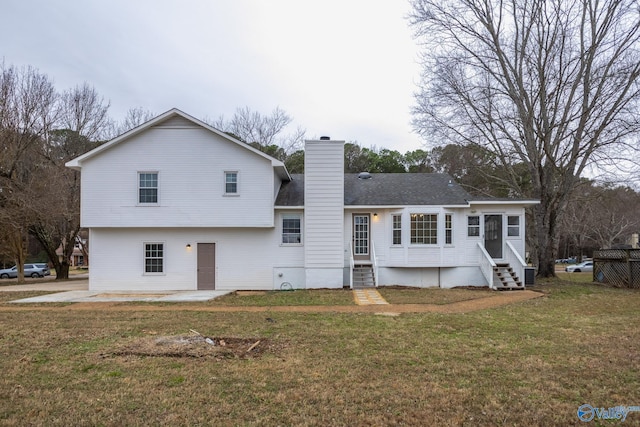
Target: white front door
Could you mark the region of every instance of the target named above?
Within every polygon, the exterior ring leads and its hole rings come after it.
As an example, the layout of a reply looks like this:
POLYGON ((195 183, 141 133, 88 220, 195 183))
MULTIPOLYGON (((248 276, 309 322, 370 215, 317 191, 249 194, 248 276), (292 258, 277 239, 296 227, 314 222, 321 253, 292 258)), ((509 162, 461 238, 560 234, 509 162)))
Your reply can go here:
POLYGON ((353 254, 354 260, 370 260, 370 214, 353 214, 353 254))

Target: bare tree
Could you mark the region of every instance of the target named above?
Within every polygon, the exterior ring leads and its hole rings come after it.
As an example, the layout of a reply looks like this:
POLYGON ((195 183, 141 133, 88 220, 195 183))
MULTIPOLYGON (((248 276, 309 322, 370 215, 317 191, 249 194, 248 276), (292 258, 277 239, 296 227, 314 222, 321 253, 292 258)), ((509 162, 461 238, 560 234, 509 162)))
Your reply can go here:
POLYGON ((62 93, 60 103, 60 122, 59 124, 62 129, 70 129, 90 140, 99 140, 106 137, 105 132, 111 122, 108 115, 109 102, 99 95, 94 87, 85 82, 83 85, 75 87, 62 93))
POLYGON ((640 127, 638 114, 640 63, 640 16, 636 0, 413 0, 412 22, 418 36, 424 43, 424 75, 414 114, 414 127, 425 136, 435 135, 457 143, 474 143, 485 147, 496 154, 514 195, 538 198, 542 203, 535 207, 533 216, 535 241, 532 251, 540 277, 555 276, 554 264, 558 246, 558 229, 571 192, 585 172, 591 168, 615 164, 632 157, 630 151, 637 148, 630 142, 640 127), (519 186, 517 164, 525 164, 532 181, 530 193, 519 186))
POLYGON ((123 120, 117 124, 115 134, 111 136, 116 136, 124 133, 150 120, 157 115, 149 110, 139 107, 135 107, 128 110, 123 120))
POLYGON ((230 120, 226 120, 222 115, 209 123, 214 127, 235 137, 245 142, 256 146, 263 151, 272 146, 276 146, 282 149, 285 154, 290 154, 301 148, 305 137, 305 130, 299 127, 290 133, 284 133, 292 122, 292 118, 283 110, 278 107, 273 110, 270 115, 263 115, 246 107, 237 109, 234 115, 230 120))
POLYGON ((56 269, 56 279, 68 279, 74 246, 80 231, 80 172, 64 167, 67 161, 96 147, 101 141, 95 141, 105 135, 110 124, 107 114, 109 104, 91 87, 85 84, 63 94, 60 110, 62 119, 59 124, 61 128, 49 132, 48 136, 42 143, 42 152, 48 162, 39 169, 42 178, 54 187, 55 191, 44 191, 39 194, 39 199, 42 204, 38 214, 31 223, 29 231, 41 244, 56 269), (63 256, 59 258, 56 252, 59 247, 63 256))
POLYGON ((39 153, 40 143, 49 133, 57 117, 57 94, 49 78, 32 67, 17 68, 3 64, 0 69, 0 224, 2 228, 0 232, 17 266, 19 282, 24 280, 23 265, 26 259, 25 243, 29 224, 38 208, 36 193, 37 187, 47 182, 36 178, 41 159, 39 153))

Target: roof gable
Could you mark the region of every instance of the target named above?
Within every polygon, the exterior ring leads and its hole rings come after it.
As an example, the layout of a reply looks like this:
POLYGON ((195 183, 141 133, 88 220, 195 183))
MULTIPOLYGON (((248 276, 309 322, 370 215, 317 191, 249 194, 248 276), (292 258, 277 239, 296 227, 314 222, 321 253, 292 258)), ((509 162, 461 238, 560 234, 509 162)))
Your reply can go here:
POLYGON ((174 108, 138 126, 86 153, 73 159, 66 163, 66 166, 72 168, 80 170, 82 166, 82 162, 99 155, 103 152, 125 142, 134 136, 153 128, 171 128, 176 129, 203 128, 249 151, 270 161, 278 174, 283 179, 290 179, 290 175, 286 169, 284 163, 239 140, 234 138, 223 132, 187 114, 176 108, 174 108))

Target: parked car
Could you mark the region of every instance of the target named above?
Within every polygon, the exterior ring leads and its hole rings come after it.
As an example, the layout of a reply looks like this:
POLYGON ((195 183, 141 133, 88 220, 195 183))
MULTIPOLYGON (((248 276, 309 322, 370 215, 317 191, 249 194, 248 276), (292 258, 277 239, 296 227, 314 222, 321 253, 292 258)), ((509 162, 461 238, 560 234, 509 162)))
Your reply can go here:
POLYGON ((567 266, 565 269, 566 272, 592 272, 593 270, 593 261, 586 261, 581 263, 573 265, 567 266))
MULTIPOLYGON (((47 264, 41 263, 35 264, 24 264, 24 273, 25 277, 42 277, 50 275, 50 270, 47 264)), ((17 266, 13 266, 12 268, 0 270, 0 278, 4 279, 7 278, 17 278, 18 274, 17 266)))

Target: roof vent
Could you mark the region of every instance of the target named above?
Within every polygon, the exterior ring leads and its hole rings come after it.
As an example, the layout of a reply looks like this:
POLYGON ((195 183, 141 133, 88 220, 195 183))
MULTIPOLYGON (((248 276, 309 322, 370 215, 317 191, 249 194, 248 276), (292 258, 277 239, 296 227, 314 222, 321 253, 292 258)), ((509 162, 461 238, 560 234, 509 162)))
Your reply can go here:
POLYGON ((367 179, 371 179, 372 177, 372 175, 368 172, 362 172, 358 174, 358 179, 366 180, 367 179))
POLYGON ((321 136, 320 139, 322 141, 326 141, 330 140, 330 136, 321 136))

